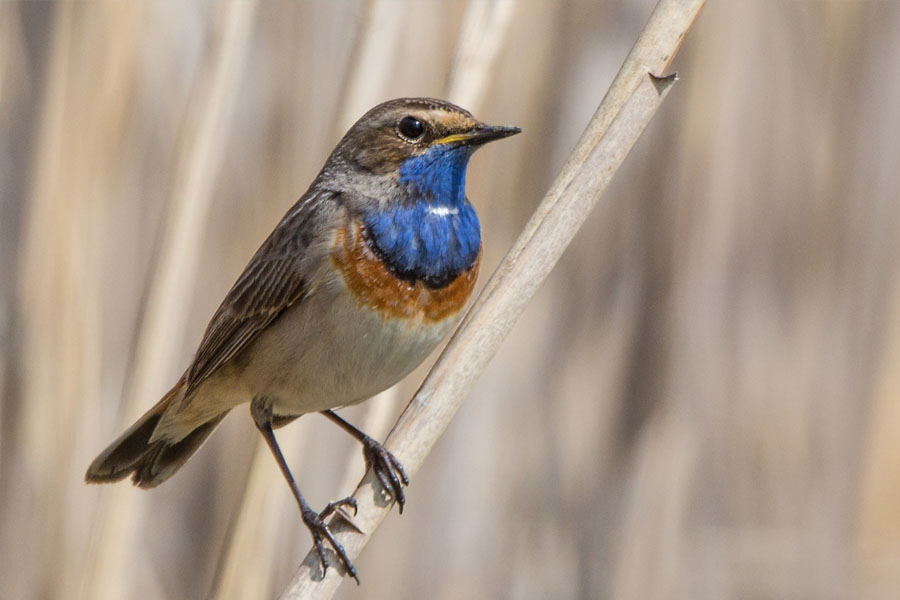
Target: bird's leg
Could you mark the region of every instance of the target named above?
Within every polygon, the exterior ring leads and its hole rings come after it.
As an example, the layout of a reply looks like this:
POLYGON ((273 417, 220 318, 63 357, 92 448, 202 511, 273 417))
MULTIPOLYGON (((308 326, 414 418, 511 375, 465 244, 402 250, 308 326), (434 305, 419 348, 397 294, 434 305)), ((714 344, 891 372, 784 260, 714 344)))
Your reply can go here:
POLYGON ((349 498, 330 504, 320 514, 313 511, 302 495, 294 478, 279 447, 272 428, 272 409, 271 402, 264 398, 254 398, 250 405, 250 409, 254 422, 271 450, 281 471, 298 503, 303 521, 310 531, 322 566, 323 576, 327 570, 326 556, 322 537, 326 538, 345 567, 349 575, 359 582, 356 570, 343 547, 334 537, 324 521, 326 517, 341 505, 350 505, 356 510, 355 499, 349 498))
POLYGON ((367 467, 372 469, 386 491, 396 499, 401 515, 405 502, 405 495, 402 487, 409 484, 409 480, 403 467, 396 457, 385 449, 382 445, 331 410, 320 411, 325 416, 334 422, 363 444, 363 452, 367 467))

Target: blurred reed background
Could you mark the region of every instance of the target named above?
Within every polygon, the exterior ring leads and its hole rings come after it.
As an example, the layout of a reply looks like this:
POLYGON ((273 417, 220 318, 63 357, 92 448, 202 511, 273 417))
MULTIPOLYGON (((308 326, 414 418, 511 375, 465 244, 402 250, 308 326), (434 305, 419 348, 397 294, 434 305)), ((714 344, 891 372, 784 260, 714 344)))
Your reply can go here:
MULTIPOLYGON (((358 561, 363 586, 343 585, 340 598, 897 598, 900 588, 900 167, 900 2, 733 0, 708 5, 674 63, 682 78, 613 183, 609 208, 595 213, 505 344, 416 480, 404 516, 393 513, 358 561)), ((470 169, 468 193, 481 214, 486 241, 484 274, 496 266, 561 166, 649 14, 653 0, 359 2, 2 2, 0 18, 0 598, 270 598, 278 595, 311 544, 294 503, 244 408, 233 411, 207 445, 166 485, 147 493, 126 485, 87 487, 81 477, 93 456, 168 389, 187 363, 212 312, 255 249, 310 182, 345 128, 369 107, 392 96, 433 95, 460 102, 486 121, 523 126, 524 134, 478 153, 470 169)), ((279 434, 303 490, 317 508, 349 492, 364 468, 357 444, 318 415, 308 415, 279 434)), ((422 368, 391 393, 344 413, 382 438, 425 372, 422 368)))

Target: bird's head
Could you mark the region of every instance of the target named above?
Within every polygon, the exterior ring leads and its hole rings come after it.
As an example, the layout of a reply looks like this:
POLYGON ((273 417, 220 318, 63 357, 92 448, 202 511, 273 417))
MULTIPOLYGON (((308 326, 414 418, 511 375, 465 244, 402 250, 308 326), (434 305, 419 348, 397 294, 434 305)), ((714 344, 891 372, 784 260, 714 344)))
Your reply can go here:
POLYGON ((425 98, 404 98, 383 103, 372 109, 353 125, 336 148, 323 171, 321 184, 344 193, 344 203, 363 223, 368 239, 392 271, 403 279, 423 281, 429 286, 440 287, 454 280, 477 262, 481 247, 480 226, 474 210, 465 197, 466 166, 473 151, 485 143, 518 133, 520 128, 487 125, 474 118, 468 111, 447 102, 425 98))
POLYGON ((347 166, 354 167, 384 183, 396 185, 404 198, 442 204, 460 202, 464 197, 466 165, 473 151, 485 143, 519 133, 520 128, 487 125, 474 118, 470 112, 448 102, 427 98, 401 98, 382 103, 369 111, 352 126, 336 149, 334 157, 347 166))

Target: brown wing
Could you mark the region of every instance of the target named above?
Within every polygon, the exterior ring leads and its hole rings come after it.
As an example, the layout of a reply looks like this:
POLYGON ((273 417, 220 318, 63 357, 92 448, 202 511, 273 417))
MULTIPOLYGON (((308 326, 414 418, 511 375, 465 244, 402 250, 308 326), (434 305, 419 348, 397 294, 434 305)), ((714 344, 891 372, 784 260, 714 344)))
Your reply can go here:
POLYGON ((322 263, 325 253, 316 241, 327 234, 328 225, 334 217, 337 202, 333 196, 312 194, 304 197, 289 211, 252 258, 210 321, 187 375, 187 398, 209 376, 239 353, 286 308, 302 300, 309 290, 310 278, 322 263))

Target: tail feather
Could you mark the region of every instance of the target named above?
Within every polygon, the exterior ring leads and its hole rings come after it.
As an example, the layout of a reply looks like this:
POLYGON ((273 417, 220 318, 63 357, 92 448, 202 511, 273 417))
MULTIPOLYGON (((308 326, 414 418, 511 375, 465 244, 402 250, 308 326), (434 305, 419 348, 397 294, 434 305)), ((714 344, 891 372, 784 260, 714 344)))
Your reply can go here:
POLYGON ((142 488, 151 488, 161 483, 170 477, 193 455, 224 417, 224 413, 196 428, 182 440, 175 442, 170 442, 163 440, 152 442, 149 446, 141 461, 136 465, 132 477, 133 483, 142 488))
POLYGON ((151 441, 152 436, 163 415, 179 392, 181 387, 180 381, 171 391, 98 456, 91 464, 86 472, 85 479, 87 483, 105 483, 118 481, 130 475, 135 485, 144 488, 155 487, 175 473, 202 444, 227 413, 223 413, 200 425, 180 440, 168 440, 162 439, 151 441))

